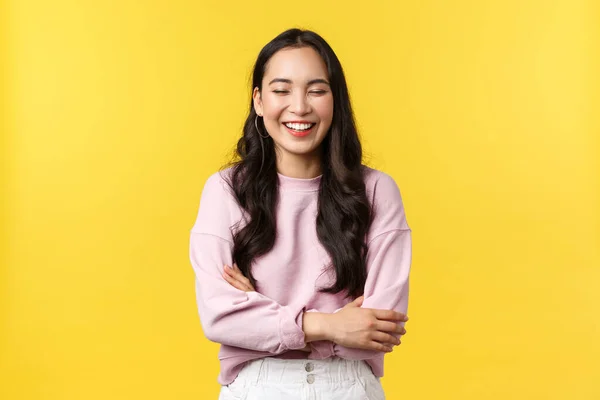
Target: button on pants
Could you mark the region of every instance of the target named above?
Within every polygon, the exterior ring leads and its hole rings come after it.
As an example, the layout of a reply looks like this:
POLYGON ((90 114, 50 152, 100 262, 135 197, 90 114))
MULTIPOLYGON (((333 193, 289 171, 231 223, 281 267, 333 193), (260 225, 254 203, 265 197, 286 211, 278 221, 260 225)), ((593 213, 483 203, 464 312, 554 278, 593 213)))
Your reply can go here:
POLYGON ((234 382, 221 388, 219 400, 384 400, 385 396, 379 379, 373 374, 369 365, 363 361, 347 360, 336 357, 320 360, 292 359, 281 359, 269 357, 251 361, 243 367, 234 382))

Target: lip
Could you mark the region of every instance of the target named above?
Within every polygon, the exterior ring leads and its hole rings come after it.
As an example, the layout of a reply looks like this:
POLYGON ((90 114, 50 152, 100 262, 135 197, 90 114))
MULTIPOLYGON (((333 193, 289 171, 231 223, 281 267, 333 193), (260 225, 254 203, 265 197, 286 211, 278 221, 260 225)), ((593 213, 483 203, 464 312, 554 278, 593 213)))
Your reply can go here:
MULTIPOLYGON (((305 131, 299 132, 289 128, 285 125, 285 123, 282 124, 287 131, 291 134, 296 137, 304 137, 312 133, 315 127, 316 127, 316 123, 308 122, 299 122, 293 121, 296 123, 310 123, 314 125, 309 129, 305 131)), ((287 122, 292 124, 292 121, 287 122)))

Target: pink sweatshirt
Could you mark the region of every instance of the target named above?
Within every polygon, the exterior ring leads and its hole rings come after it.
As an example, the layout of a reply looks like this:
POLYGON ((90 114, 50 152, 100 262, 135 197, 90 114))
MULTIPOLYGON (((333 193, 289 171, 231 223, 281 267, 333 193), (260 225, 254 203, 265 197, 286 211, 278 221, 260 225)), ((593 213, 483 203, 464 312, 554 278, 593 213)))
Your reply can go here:
MULTIPOLYGON (((197 305, 204 334, 210 340, 221 344, 219 355, 221 370, 217 381, 223 385, 230 384, 247 361, 265 357, 322 359, 334 356, 354 360, 366 360, 377 377, 383 376, 384 352, 349 348, 327 341, 311 342, 312 353, 301 351, 306 345, 302 327, 303 313, 312 311, 335 313, 352 299, 343 299, 343 292, 335 295, 316 292, 318 288, 328 286, 336 280, 333 272, 323 272, 324 267, 330 263, 330 258, 316 236, 317 195, 321 177, 306 179, 292 178, 279 174, 280 194, 277 211, 277 235, 274 247, 268 254, 256 259, 252 270, 257 282, 254 292, 245 292, 230 285, 222 276, 224 264, 232 265, 233 242, 230 227, 242 219, 242 212, 222 176, 231 172, 230 168, 210 175, 203 189, 196 221, 191 231, 190 256, 195 275, 197 305)), ((409 274, 411 263, 411 231, 408 225, 399 189, 392 177, 383 172, 364 166, 367 194, 376 214, 367 236, 368 248, 367 267, 368 275, 364 292, 363 308, 390 309, 406 313, 408 304, 409 274)))

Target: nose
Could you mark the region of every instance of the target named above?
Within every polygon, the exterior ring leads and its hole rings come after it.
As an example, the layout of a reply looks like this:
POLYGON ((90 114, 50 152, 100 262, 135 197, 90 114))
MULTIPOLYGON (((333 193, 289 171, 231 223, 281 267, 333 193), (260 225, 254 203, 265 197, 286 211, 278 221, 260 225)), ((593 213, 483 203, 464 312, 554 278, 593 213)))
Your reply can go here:
POLYGON ((307 96, 301 91, 296 91, 292 96, 290 107, 290 111, 298 115, 307 114, 310 110, 310 106, 307 96))

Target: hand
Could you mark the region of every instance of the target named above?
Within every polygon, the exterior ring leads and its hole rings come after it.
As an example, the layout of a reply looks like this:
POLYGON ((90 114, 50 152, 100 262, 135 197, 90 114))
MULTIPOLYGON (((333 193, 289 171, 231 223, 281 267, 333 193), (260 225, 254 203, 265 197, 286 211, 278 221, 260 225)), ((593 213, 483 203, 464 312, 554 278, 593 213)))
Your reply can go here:
POLYGON ((361 307, 364 296, 360 296, 352 302, 347 304, 339 311, 330 315, 330 325, 332 340, 335 343, 348 347, 389 352, 393 351, 393 346, 399 345, 402 341, 391 333, 403 335, 407 332, 403 326, 398 323, 407 321, 409 317, 401 313, 391 310, 387 310, 364 308, 361 307))
POLYGON ((233 268, 227 265, 224 266, 224 271, 222 275, 226 281, 236 288, 246 292, 250 292, 255 291, 248 278, 246 278, 238 268, 236 263, 234 263, 233 268))

